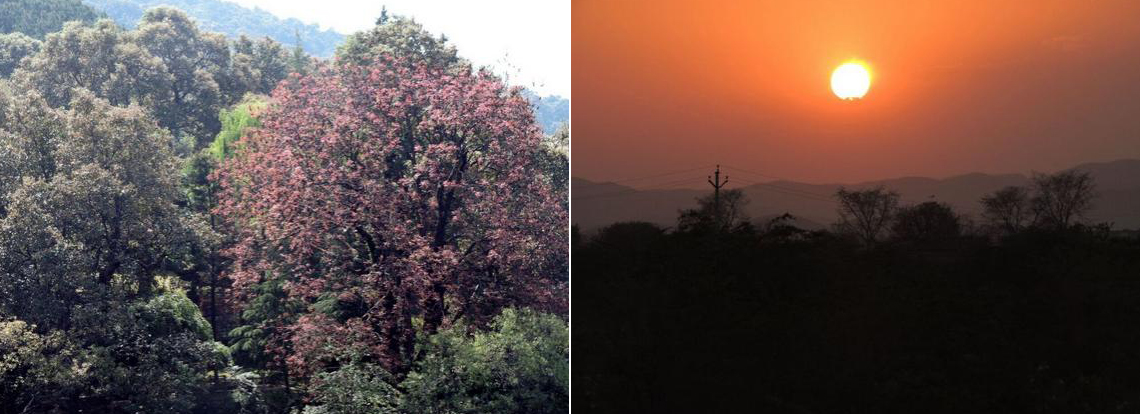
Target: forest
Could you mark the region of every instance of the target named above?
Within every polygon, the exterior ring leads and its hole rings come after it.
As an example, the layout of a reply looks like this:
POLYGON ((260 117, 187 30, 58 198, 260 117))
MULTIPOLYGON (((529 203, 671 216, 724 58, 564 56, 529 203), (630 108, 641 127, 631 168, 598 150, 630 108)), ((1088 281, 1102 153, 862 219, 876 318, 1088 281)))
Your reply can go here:
POLYGON ((889 188, 841 189, 833 196, 839 219, 830 229, 809 231, 795 227, 791 214, 756 223, 742 213, 748 201, 739 190, 724 190, 700 199, 697 208, 680 212, 675 226, 668 228, 641 222, 617 223, 588 234, 572 231, 575 285, 573 406, 588 412, 734 412, 801 413, 1076 413, 1135 412, 1140 404, 1140 356, 1140 232, 1088 221, 1085 214, 1097 201, 1096 184, 1087 172, 1070 170, 1034 176, 1029 185, 1002 188, 979 199, 983 213, 974 218, 957 213, 951 205, 934 200, 904 206, 889 188))
POLYGON ((148 8, 133 27, 124 27, 74 0, 0 0, 0 176, 0 413, 539 413, 569 410, 568 127, 545 135, 525 92, 463 59, 456 48, 407 17, 382 14, 372 29, 350 35, 328 60, 268 38, 230 37, 204 29, 184 11, 169 7, 148 8))

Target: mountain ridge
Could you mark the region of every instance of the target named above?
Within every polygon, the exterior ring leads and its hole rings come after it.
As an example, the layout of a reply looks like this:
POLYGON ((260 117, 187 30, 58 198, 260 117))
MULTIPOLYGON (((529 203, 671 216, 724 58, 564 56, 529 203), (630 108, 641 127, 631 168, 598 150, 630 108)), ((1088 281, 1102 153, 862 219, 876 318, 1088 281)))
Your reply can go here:
MULTIPOLYGON (((905 205, 931 200, 943 201, 954 207, 956 211, 976 219, 982 210, 979 201, 983 195, 1009 185, 1029 185, 1029 174, 995 174, 972 172, 939 178, 909 176, 850 183, 807 183, 788 180, 776 180, 732 188, 741 188, 751 201, 746 210, 754 219, 788 213, 806 220, 826 225, 834 222, 836 215, 833 194, 841 186, 854 189, 870 188, 881 185, 900 194, 900 202, 905 205)), ((609 224, 625 221, 644 221, 668 227, 675 225, 678 210, 696 206, 695 199, 709 191, 693 189, 639 189, 611 182, 596 182, 577 177, 571 177, 571 220, 583 231, 592 231, 609 224)), ((1098 194, 1088 218, 1092 221, 1112 223, 1116 229, 1140 228, 1140 159, 1118 159, 1111 161, 1083 163, 1069 169, 1088 171, 1094 177, 1098 194)))

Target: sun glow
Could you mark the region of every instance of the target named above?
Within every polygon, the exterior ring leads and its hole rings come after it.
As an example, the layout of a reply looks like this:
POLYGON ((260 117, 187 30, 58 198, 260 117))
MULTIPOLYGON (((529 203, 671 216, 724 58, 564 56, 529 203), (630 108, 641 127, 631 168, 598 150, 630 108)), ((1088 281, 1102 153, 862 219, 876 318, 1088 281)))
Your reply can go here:
POLYGON ((871 81, 871 76, 869 71, 863 63, 853 61, 842 64, 833 71, 831 78, 831 87, 836 96, 845 100, 850 100, 862 98, 866 94, 869 89, 871 81))

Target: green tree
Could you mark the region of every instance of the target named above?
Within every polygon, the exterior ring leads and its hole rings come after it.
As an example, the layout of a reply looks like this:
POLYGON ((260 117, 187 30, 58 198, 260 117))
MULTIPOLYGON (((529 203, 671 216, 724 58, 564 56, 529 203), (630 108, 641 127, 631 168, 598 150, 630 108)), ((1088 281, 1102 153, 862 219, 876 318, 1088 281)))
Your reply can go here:
POLYGON ((569 383, 569 337, 566 323, 558 317, 523 309, 507 309, 495 318, 489 331, 468 332, 468 326, 457 324, 430 337, 419 350, 424 356, 401 385, 407 391, 403 407, 406 412, 427 413, 561 413, 568 411, 569 383))
POLYGON ((41 45, 40 41, 21 33, 11 33, 7 34, 0 34, 0 77, 9 77, 23 58, 34 54, 39 51, 41 45))
POLYGON ((312 392, 314 396, 313 404, 305 408, 304 414, 391 414, 400 413, 401 392, 393 384, 395 378, 375 364, 353 363, 331 372, 317 374, 312 392))
POLYGON ((30 58, 12 77, 20 87, 39 91, 52 107, 66 106, 72 99, 72 92, 78 88, 86 89, 117 106, 126 106, 137 103, 147 108, 156 119, 159 125, 174 134, 175 138, 191 141, 195 150, 204 147, 221 128, 216 114, 222 108, 237 102, 249 87, 261 82, 261 77, 231 71, 231 56, 227 40, 221 34, 201 32, 185 13, 172 8, 158 8, 147 11, 135 31, 124 31, 109 20, 100 20, 91 25, 72 22, 65 25, 63 30, 48 36, 39 52, 30 58))
MULTIPOLYGON (((233 57, 230 71, 235 83, 240 84, 242 89, 256 93, 263 94, 271 93, 278 83, 287 77, 293 65, 294 55, 284 49, 281 44, 267 37, 254 41, 243 35, 233 42, 233 57)), ((302 51, 301 56, 308 58, 302 51)))
POLYGON ((3 214, 0 218, 0 315, 10 315, 36 327, 36 334, 52 339, 44 361, 32 359, 33 366, 10 384, 45 384, 34 388, 8 388, 9 381, 0 386, 0 407, 24 407, 33 412, 92 410, 102 412, 190 411, 203 387, 205 370, 229 363, 225 349, 211 340, 211 327, 182 291, 155 288, 159 274, 194 272, 196 251, 211 250, 217 238, 199 216, 178 209, 177 168, 169 143, 170 137, 140 106, 117 107, 85 90, 75 90, 66 109, 54 109, 34 91, 12 97, 8 88, 0 88, 0 165, 23 167, 3 170, 3 214), (66 375, 52 375, 50 367, 65 367, 66 375), (35 390, 51 390, 50 396, 35 390))
POLYGON ((378 19, 378 24, 369 30, 356 33, 348 37, 342 46, 338 47, 336 55, 338 64, 367 65, 384 53, 406 59, 408 63, 425 63, 433 67, 448 67, 466 65, 465 61, 458 57, 456 48, 448 43, 445 36, 435 37, 412 19, 401 16, 392 16, 385 19, 378 19))
MULTIPOLYGON (((563 124, 558 130, 543 139, 541 151, 536 154, 540 168, 549 181, 552 188, 558 194, 569 194, 569 169, 570 135, 568 125, 563 124)), ((569 209, 569 202, 568 197, 563 199, 564 208, 569 209)))
POLYGON ((222 129, 215 137, 209 148, 210 153, 216 160, 221 161, 231 156, 235 149, 235 143, 245 134, 252 129, 260 126, 260 122, 255 114, 267 107, 268 97, 256 95, 247 95, 242 102, 229 109, 222 109, 219 114, 222 125, 222 129))
POLYGON ((171 80, 159 61, 128 41, 129 35, 109 20, 103 19, 89 25, 78 22, 68 22, 61 31, 47 36, 39 52, 28 59, 12 77, 20 87, 38 91, 52 107, 60 107, 70 103, 73 89, 83 88, 116 105, 124 106, 144 95, 170 84, 171 80))
POLYGON ((153 110, 160 125, 168 129, 177 137, 184 134, 196 138, 196 149, 206 145, 220 128, 216 114, 220 108, 236 102, 246 92, 234 80, 228 71, 230 60, 230 51, 226 38, 222 34, 202 32, 184 12, 172 8, 160 7, 147 10, 131 38, 144 50, 159 61, 164 72, 170 76, 170 83, 163 88, 156 89, 145 98, 144 104, 153 110))

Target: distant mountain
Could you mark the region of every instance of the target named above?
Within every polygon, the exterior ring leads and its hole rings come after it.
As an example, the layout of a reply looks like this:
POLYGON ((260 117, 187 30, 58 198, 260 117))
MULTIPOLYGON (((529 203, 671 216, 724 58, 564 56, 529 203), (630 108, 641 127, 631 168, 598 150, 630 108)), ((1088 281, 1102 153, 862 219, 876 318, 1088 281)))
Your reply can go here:
POLYGON ((570 101, 557 95, 541 97, 529 90, 524 90, 524 94, 531 102, 535 109, 536 121, 542 126, 545 133, 549 135, 555 132, 561 124, 569 122, 570 110, 570 101))
POLYGON ((171 6, 182 10, 199 22, 200 28, 209 31, 223 33, 230 37, 236 37, 242 34, 255 38, 269 37, 285 45, 294 46, 299 32, 302 47, 310 54, 320 57, 330 57, 334 54, 336 47, 344 41, 345 35, 329 30, 321 30, 316 24, 306 24, 296 19, 281 19, 259 8, 250 9, 231 2, 219 0, 84 0, 85 3, 96 9, 104 12, 120 25, 129 28, 133 28, 147 9, 160 6, 171 6))
POLYGON ((0 33, 8 33, 19 32, 34 38, 43 39, 45 34, 61 30, 64 22, 76 20, 91 22, 106 16, 77 0, 0 0, 0 33))
MULTIPOLYGON (((609 224, 625 221, 644 221, 670 227, 675 225, 679 209, 696 207, 695 198, 707 194, 708 190, 679 189, 643 191, 613 183, 598 183, 578 178, 571 178, 572 221, 585 233, 609 224)), ((855 189, 868 188, 880 185, 899 193, 903 205, 934 200, 950 203, 958 212, 977 218, 981 210, 979 201, 982 196, 1005 186, 1029 184, 1029 177, 1021 174, 993 174, 973 173, 941 179, 907 177, 842 185, 855 189)), ((841 184, 812 184, 789 181, 774 181, 741 187, 749 199, 748 213, 758 223, 780 214, 790 213, 801 220, 806 228, 828 226, 836 220, 836 204, 832 196, 841 184)), ((1089 218, 1094 222, 1111 222, 1116 229, 1140 229, 1140 160, 1119 160, 1110 162, 1081 164, 1074 168, 1090 172, 1097 186, 1098 197, 1089 218)))

